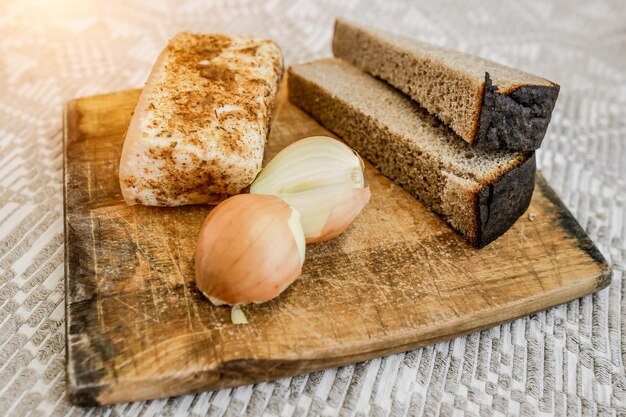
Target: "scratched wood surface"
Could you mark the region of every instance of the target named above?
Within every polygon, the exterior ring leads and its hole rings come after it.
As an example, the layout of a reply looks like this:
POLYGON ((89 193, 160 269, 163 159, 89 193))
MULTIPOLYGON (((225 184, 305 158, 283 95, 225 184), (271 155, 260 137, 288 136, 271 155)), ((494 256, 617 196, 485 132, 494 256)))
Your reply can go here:
MULTIPOLYGON (((333 241, 308 247, 302 276, 275 301, 244 308, 250 325, 231 325, 228 307, 216 307, 205 301, 194 285, 193 256, 198 228, 211 208, 202 205, 173 208, 130 207, 124 204, 118 184, 118 163, 124 133, 140 91, 135 90, 79 99, 67 104, 65 120, 65 220, 68 387, 75 404, 105 404, 161 397, 252 383, 360 361, 429 344, 482 329, 591 293, 608 285, 612 273, 603 258, 540 174, 530 209, 505 235, 482 250, 475 250, 409 195, 367 164, 365 176, 372 190, 372 201, 349 230, 333 241)), ((266 159, 295 139, 329 133, 287 101, 284 86, 280 94, 266 154, 266 159)))

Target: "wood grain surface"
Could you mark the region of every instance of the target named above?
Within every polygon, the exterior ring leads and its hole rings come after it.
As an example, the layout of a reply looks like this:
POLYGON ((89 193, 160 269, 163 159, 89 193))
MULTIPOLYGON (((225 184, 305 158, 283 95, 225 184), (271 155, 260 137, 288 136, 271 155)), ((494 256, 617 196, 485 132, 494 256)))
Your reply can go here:
MULTIPOLYGON (((66 257, 67 377, 72 400, 78 404, 106 404, 161 397, 252 383, 360 361, 429 344, 482 329, 574 299, 607 286, 612 274, 604 259, 540 174, 529 211, 502 237, 481 250, 474 249, 413 198, 367 164, 366 178, 372 190, 372 200, 349 230, 333 241, 309 246, 302 276, 276 300, 244 308, 250 325, 231 325, 229 308, 212 306, 194 286, 193 257, 198 229, 210 206, 159 208, 125 205, 118 184, 118 164, 123 137, 140 90, 134 90, 74 100, 67 105, 65 117, 65 239, 66 257)), ((310 135, 331 135, 287 100, 283 84, 266 152, 266 161, 290 142, 310 135)))

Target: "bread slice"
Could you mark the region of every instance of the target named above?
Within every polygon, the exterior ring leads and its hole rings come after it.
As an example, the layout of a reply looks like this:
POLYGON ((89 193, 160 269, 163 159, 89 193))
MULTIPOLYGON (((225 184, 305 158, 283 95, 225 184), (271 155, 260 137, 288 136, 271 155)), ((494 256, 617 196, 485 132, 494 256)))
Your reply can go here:
POLYGON ((155 206, 175 206, 189 204, 214 203, 239 192, 253 181, 261 168, 265 141, 268 135, 270 114, 283 70, 281 51, 274 42, 260 39, 222 35, 204 35, 180 33, 171 40, 156 62, 140 97, 125 138, 120 164, 119 178, 123 197, 128 204, 141 204, 155 206))
POLYGON ((338 19, 336 23, 333 41, 334 56, 344 59, 361 69, 388 82, 408 95, 450 127, 467 142, 477 147, 519 150, 533 150, 539 148, 546 132, 559 91, 559 85, 540 77, 487 60, 338 19))
POLYGON ((289 94, 290 100, 338 135, 381 171, 439 215, 474 246, 483 247, 507 231, 529 205, 534 186, 535 163, 534 152, 475 149, 408 97, 387 84, 361 71, 342 60, 332 58, 290 67, 288 72, 289 94))

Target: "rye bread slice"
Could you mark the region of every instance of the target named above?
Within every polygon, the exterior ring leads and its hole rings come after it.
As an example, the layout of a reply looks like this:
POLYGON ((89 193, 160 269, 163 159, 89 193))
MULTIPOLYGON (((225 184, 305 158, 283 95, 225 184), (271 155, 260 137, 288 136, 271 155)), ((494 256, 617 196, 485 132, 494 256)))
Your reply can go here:
POLYGON ((447 127, 408 97, 389 85, 361 71, 342 60, 330 58, 290 67, 288 80, 290 100, 340 137, 382 172, 439 215, 474 246, 483 247, 504 233, 523 213, 529 205, 534 187, 535 160, 533 151, 488 150, 473 148, 447 127))
POLYGON ((334 55, 351 63, 360 69, 388 82, 408 95, 450 127, 466 141, 474 146, 495 149, 532 150, 539 148, 546 132, 559 91, 559 85, 540 77, 484 59, 375 29, 338 19, 335 25, 333 44, 334 55))

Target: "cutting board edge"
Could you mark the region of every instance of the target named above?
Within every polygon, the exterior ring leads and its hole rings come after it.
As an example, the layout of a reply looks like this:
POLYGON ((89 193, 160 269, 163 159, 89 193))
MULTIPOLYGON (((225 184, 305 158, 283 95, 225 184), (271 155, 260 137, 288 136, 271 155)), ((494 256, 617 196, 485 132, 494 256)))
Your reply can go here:
MULTIPOLYGON (((412 340, 390 347, 364 350, 357 354, 343 355, 332 357, 271 359, 239 359, 219 363, 215 368, 178 373, 170 375, 164 374, 156 378, 130 379, 119 385, 101 384, 81 384, 74 371, 70 369, 70 362, 67 363, 68 393, 72 403, 83 406, 106 405, 142 400, 146 400, 227 388, 273 380, 366 361, 379 357, 413 350, 436 343, 450 340, 520 319, 550 308, 555 308, 576 299, 592 294, 605 288, 611 283, 612 270, 605 261, 599 275, 582 279, 576 286, 557 290, 552 295, 559 298, 548 301, 546 295, 534 298, 528 298, 507 305, 497 311, 483 311, 481 316, 488 318, 505 316, 507 310, 520 311, 520 307, 528 307, 524 313, 499 321, 484 320, 477 326, 468 325, 479 317, 465 317, 453 322, 448 322, 443 326, 433 326, 422 333, 414 335, 412 340), (138 385, 153 385, 168 384, 182 387, 179 392, 169 392, 160 396, 153 392, 140 397, 136 395, 138 385), (202 383, 191 391, 185 383, 191 379, 198 381, 206 380, 215 382, 202 383), (276 373, 261 375, 248 372, 252 369, 270 369, 276 373), (239 379, 222 377, 229 374, 243 376, 239 379), (436 336, 427 335, 436 331, 441 334, 436 336), (446 329, 442 335, 441 328, 446 329), (115 389, 109 392, 110 387, 115 389)), ((378 344, 386 344, 384 340, 378 344)))
POLYGON ((541 189, 541 193, 556 207, 559 209, 558 214, 559 221, 564 230, 577 242, 579 249, 589 256, 600 269, 601 273, 596 277, 597 281, 596 291, 606 288, 611 282, 613 274, 612 268, 604 256, 587 233, 584 230, 580 224, 543 175, 541 171, 537 169, 536 178, 536 184, 541 189))

